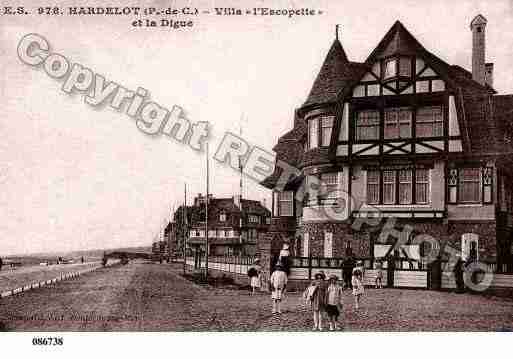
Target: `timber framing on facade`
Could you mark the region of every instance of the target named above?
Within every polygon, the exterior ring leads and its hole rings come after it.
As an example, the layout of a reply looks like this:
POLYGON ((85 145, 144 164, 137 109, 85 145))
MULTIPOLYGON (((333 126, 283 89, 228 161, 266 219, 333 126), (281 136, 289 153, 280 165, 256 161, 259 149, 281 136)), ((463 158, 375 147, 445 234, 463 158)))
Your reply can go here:
POLYGON ((437 238, 441 246, 449 245, 460 251, 463 258, 496 263, 498 270, 511 270, 513 259, 512 222, 513 204, 512 136, 513 95, 499 95, 493 88, 493 63, 485 63, 485 32, 487 21, 481 14, 471 21, 469 34, 473 40, 471 72, 457 65, 450 65, 423 47, 399 20, 390 29, 364 62, 350 62, 340 41, 335 39, 304 104, 295 111, 292 130, 280 137, 274 149, 277 159, 297 168, 301 174, 293 178, 283 188, 277 184, 281 172, 278 166, 273 174, 263 181, 263 185, 273 190, 273 220, 267 237, 274 242, 292 241, 296 256, 346 256, 379 257, 389 252, 376 243, 378 231, 365 227, 356 233, 350 225, 355 219, 377 209, 386 217, 395 217, 399 228, 409 225, 414 229, 407 244, 414 257, 424 250, 413 246, 414 234, 425 233, 437 238), (302 196, 297 194, 308 187, 309 180, 320 183, 319 191, 302 196), (334 219, 325 213, 330 208, 338 208, 343 215, 334 219))

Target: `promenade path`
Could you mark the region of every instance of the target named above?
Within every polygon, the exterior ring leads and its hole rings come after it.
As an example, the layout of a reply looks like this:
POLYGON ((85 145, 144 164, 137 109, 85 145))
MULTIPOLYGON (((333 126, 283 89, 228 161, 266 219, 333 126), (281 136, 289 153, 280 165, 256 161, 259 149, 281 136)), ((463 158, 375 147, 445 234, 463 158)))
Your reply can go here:
MULTIPOLYGON (((181 278, 181 265, 136 262, 127 265, 99 269, 74 280, 67 281, 12 297, 4 298, 0 304, 0 324, 5 330, 24 331, 129 331, 301 331, 310 330, 313 322, 299 293, 288 293, 285 298, 282 315, 271 315, 269 295, 263 293, 253 296, 242 290, 218 289, 197 285, 181 278)), ((513 329, 513 302, 512 298, 487 297, 478 295, 420 290, 385 289, 381 290, 367 289, 360 311, 354 311, 351 293, 346 292, 343 320, 345 331, 497 331, 513 329)))

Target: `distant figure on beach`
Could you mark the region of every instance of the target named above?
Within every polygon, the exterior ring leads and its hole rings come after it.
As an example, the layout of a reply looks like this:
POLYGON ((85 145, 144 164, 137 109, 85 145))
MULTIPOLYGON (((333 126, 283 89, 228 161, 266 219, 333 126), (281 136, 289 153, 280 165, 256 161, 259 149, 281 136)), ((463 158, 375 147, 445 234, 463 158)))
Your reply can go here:
POLYGON ((1 270, 3 265, 3 261, 1 257, 0 259, 0 270, 1 270))
POLYGON ((82 255, 81 259, 81 263, 84 263, 85 261, 84 257, 82 255))

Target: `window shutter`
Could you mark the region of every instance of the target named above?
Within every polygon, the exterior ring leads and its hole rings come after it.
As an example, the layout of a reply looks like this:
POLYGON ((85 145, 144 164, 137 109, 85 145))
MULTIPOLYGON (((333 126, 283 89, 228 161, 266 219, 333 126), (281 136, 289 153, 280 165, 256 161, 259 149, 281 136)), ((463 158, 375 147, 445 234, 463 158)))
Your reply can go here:
POLYGON ((309 257, 309 233, 307 232, 304 233, 303 242, 303 251, 302 256, 305 257, 309 257))
POLYGON ((333 233, 328 231, 325 231, 324 234, 324 257, 327 258, 332 258, 333 256, 333 233))
POLYGON ((458 169, 450 169, 449 171, 448 186, 449 192, 448 190, 449 199, 449 203, 457 203, 458 183, 458 169))
POLYGON ((489 167, 485 167, 484 169, 483 167, 482 179, 482 183, 483 187, 482 191, 483 195, 483 202, 486 203, 493 203, 492 196, 493 172, 493 168, 489 167))

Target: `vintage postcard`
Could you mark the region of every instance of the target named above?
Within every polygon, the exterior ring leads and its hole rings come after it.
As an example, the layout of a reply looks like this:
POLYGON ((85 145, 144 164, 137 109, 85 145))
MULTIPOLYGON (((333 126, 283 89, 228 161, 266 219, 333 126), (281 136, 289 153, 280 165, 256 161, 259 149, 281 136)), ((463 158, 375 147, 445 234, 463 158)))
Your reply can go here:
POLYGON ((251 332, 295 332, 318 337, 323 333, 342 342, 356 332, 513 332, 513 69, 513 1, 258 1, 39 1, 2 2, 0 9, 1 92, 0 141, 0 331, 19 333, 30 332, 31 347, 66 346, 66 336, 78 332, 251 332))

